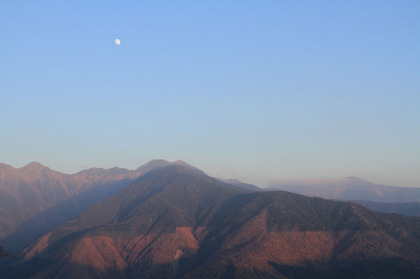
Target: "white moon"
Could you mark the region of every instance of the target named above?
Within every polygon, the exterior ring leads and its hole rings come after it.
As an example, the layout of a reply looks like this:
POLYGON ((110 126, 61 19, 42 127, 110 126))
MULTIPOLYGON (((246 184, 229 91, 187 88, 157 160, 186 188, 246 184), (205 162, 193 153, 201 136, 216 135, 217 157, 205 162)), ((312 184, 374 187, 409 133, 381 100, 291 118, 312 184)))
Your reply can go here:
POLYGON ((120 39, 116 38, 118 39, 115 39, 115 43, 116 45, 120 45, 121 43, 120 39))

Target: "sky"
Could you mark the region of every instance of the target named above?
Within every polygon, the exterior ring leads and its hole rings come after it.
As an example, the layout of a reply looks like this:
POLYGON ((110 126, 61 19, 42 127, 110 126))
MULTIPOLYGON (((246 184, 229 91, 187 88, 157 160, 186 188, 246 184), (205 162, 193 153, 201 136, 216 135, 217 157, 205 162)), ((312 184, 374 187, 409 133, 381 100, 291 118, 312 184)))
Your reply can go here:
POLYGON ((134 169, 150 160, 160 158, 171 161, 182 159, 214 176, 238 179, 261 186, 279 179, 332 178, 355 176, 381 184, 420 187, 420 0, 396 1, 167 1, 21 1, 3 0, 0 10, 0 161, 19 168, 34 160, 64 173, 74 173, 89 167, 121 167, 134 169), (120 45, 115 44, 116 37, 122 41, 120 45))

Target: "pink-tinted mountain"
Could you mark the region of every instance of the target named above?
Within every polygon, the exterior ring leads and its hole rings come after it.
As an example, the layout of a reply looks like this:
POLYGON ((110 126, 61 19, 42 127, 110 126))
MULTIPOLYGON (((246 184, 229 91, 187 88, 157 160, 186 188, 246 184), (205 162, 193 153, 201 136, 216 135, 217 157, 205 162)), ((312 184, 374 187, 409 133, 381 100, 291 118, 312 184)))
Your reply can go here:
POLYGON ((155 168, 167 166, 173 164, 185 165, 187 163, 179 161, 172 163, 162 160, 154 160, 134 170, 130 170, 119 168, 105 169, 93 168, 70 175, 55 171, 36 162, 31 163, 21 168, 14 168, 5 164, 0 164, 0 245, 9 251, 17 252, 30 242, 40 235, 72 219, 97 202, 112 196, 131 183, 140 176, 155 168))
POLYGON ((14 278, 420 278, 420 218, 378 213, 351 202, 341 202, 308 197, 282 191, 262 192, 253 192, 235 187, 208 176, 199 170, 173 165, 152 170, 113 196, 96 204, 75 219, 47 233, 26 248, 14 265, 2 274, 14 278))
MULTIPOLYGON (((196 168, 181 160, 173 162, 162 160, 153 160, 135 170, 119 168, 104 169, 100 168, 92 168, 70 175, 55 171, 36 162, 31 163, 21 168, 14 168, 5 164, 0 164, 0 245, 7 250, 15 253, 44 233, 74 218, 94 204, 110 197, 129 185, 142 175, 154 169, 172 165, 176 165, 196 169, 196 168)), ((232 187, 257 187, 235 181, 232 187)))

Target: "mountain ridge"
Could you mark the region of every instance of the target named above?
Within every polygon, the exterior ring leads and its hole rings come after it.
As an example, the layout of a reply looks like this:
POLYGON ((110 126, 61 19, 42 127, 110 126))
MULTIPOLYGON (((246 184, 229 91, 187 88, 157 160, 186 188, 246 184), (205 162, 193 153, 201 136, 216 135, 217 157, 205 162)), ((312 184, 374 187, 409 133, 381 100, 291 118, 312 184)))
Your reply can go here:
MULTIPOLYGON (((204 173, 195 167, 181 160, 171 162, 157 158, 133 170, 115 167, 109 169, 99 168, 91 168, 72 174, 66 174, 51 169, 38 162, 32 162, 20 168, 15 168, 5 164, 0 165, 0 203, 2 207, 0 214, 0 245, 13 252, 19 252, 28 242, 33 240, 38 236, 72 219, 94 204, 117 193, 132 183, 141 176, 155 169, 173 165, 186 167, 204 173)), ((243 185, 234 185, 239 188, 243 185)))
POLYGON ((77 218, 46 234, 26 250, 21 260, 10 273, 16 278, 24 278, 28 275, 47 277, 53 275, 62 278, 135 278, 139 277, 152 278, 300 278, 310 273, 315 278, 365 278, 402 275, 409 279, 420 276, 420 260, 417 256, 420 252, 420 218, 377 213, 351 202, 341 202, 303 196, 282 191, 256 192, 234 189, 228 185, 197 171, 180 166, 168 166, 150 172, 112 197, 96 204, 77 218))
POLYGON ((75 217, 96 202, 111 196, 130 184, 141 175, 159 166, 157 164, 169 165, 173 163, 162 160, 147 162, 135 170, 130 170, 116 167, 108 169, 94 168, 83 170, 74 174, 66 174, 52 170, 38 162, 32 162, 20 168, 15 168, 5 164, 0 164, 0 202, 2 206, 0 213, 0 245, 16 253, 37 236, 75 217))

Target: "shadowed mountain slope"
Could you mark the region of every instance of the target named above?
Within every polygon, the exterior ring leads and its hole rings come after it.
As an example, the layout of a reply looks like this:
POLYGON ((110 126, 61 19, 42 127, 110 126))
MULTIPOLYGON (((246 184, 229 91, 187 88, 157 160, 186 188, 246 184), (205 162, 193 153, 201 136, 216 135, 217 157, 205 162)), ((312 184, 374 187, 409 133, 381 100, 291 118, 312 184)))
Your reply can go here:
POLYGON ((93 168, 71 175, 58 172, 50 169, 36 162, 31 163, 21 168, 14 168, 4 164, 0 164, 0 244, 10 251, 17 252, 38 236, 74 218, 95 203, 116 194, 122 189, 129 185, 140 176, 154 169, 170 165, 187 165, 187 163, 180 161, 172 163, 162 160, 154 160, 134 170, 130 170, 119 168, 104 169, 98 168, 93 168))
POLYGON ((139 178, 136 182, 112 197, 96 204, 77 218, 50 232, 28 247, 20 260, 7 275, 17 278, 223 278, 376 278, 393 277, 417 278, 420 274, 420 218, 377 213, 353 203, 346 203, 306 197, 281 191, 269 192, 250 192, 232 187, 208 176, 200 171, 180 166, 170 166, 154 170, 139 178))

